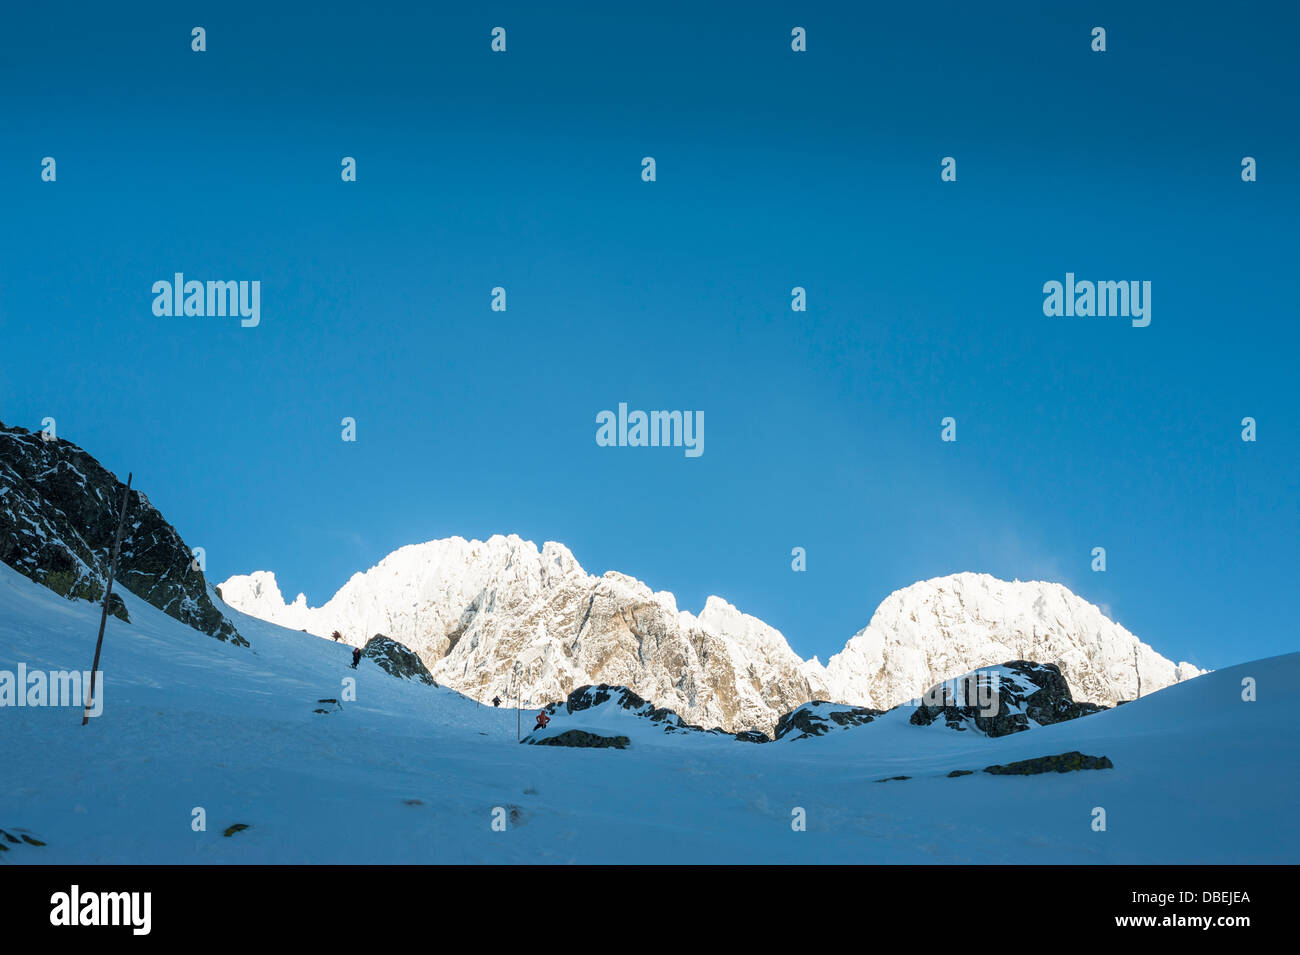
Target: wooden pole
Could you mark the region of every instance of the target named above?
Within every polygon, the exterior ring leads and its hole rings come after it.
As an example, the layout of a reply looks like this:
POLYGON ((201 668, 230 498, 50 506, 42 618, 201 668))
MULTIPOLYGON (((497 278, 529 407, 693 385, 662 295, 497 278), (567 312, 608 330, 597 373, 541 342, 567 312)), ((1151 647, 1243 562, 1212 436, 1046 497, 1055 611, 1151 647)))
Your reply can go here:
POLYGON ((120 550, 120 545, 123 534, 133 474, 129 473, 114 544, 102 609, 101 618, 92 667, 90 687, 84 706, 82 727, 88 724, 96 687, 96 680, 114 578, 120 550))

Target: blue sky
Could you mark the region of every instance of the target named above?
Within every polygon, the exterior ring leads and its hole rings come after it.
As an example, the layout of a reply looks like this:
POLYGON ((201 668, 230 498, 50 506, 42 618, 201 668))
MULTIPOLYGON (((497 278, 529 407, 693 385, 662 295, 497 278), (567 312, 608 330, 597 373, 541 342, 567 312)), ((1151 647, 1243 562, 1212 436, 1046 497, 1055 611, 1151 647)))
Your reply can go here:
POLYGON ((1297 168, 1295 12, 1284 5, 1005 5, 995 13, 939 3, 917 7, 656 4, 647 9, 571 3, 347 12, 261 4, 5 9, 0 177, 0 421, 35 428, 52 415, 60 432, 136 482, 191 543, 207 548, 210 578, 267 568, 314 604, 403 543, 501 532, 566 543, 589 572, 629 572, 697 611, 712 592, 781 629, 801 655, 835 653, 891 590, 963 569, 1065 583, 1168 656, 1210 668, 1293 649, 1298 485, 1295 293, 1297 168), (262 322, 252 330, 229 318, 155 318, 151 284, 180 270, 190 278, 261 280, 262 322), (596 446, 595 414, 618 405, 704 411, 705 452, 596 446), (1044 316, 1042 284, 1065 276, 1152 281, 1152 322, 1044 316), (940 183, 940 157, 957 158, 958 182, 940 183), (358 182, 340 181, 341 156, 357 157, 358 182), (509 51, 491 54, 489 31, 505 26, 509 51), (808 28, 808 52, 790 52, 794 25, 808 28), (207 28, 207 53, 190 52, 192 26, 207 28), (40 182, 41 157, 57 158, 57 182, 40 182), (794 285, 808 289, 808 312, 789 310, 794 285), (1258 419, 1259 441, 1240 441, 1242 417, 1258 419), (1240 181, 1245 155, 1258 159, 1259 182, 1240 181), (1108 29, 1108 52, 1089 50, 1095 25, 1108 29), (1092 547, 1107 547, 1107 572, 1090 571, 1092 547), (956 417, 958 441, 940 442, 942 417, 956 417), (807 548, 808 571, 791 571, 792 547, 807 548), (357 419, 358 441, 340 440, 342 417, 357 419), (656 157, 658 181, 640 181, 645 155, 656 157), (508 311, 490 311, 496 285, 507 288, 508 311))

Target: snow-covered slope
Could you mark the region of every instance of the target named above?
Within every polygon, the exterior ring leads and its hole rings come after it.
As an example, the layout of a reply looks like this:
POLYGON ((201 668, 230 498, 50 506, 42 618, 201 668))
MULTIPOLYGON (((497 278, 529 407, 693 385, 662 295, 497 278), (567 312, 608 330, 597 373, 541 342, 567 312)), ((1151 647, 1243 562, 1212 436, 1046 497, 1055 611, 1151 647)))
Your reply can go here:
POLYGON ((887 709, 917 694, 918 690, 978 668, 1017 658, 1058 664, 1076 698, 1109 706, 1199 674, 1190 664, 1175 665, 1058 583, 1000 581, 987 575, 963 573, 916 584, 888 596, 865 628, 823 667, 817 660, 802 661, 779 631, 712 596, 698 616, 678 609, 674 596, 612 571, 598 577, 587 574, 564 545, 549 541, 541 548, 512 535, 482 542, 453 538, 400 548, 369 571, 355 575, 322 607, 310 608, 302 594, 287 604, 271 572, 232 577, 220 586, 225 602, 247 614, 325 637, 337 630, 355 644, 380 631, 414 649, 438 680, 485 702, 497 695, 513 699, 517 660, 521 697, 538 704, 562 699, 585 684, 623 685, 698 724, 772 733, 779 716, 812 698, 887 709))
MULTIPOLYGON (((1294 863, 1300 856, 1300 831, 1293 824, 1300 750, 1293 717, 1300 705, 1300 653, 1231 667, 1095 715, 999 737, 911 725, 903 708, 863 726, 789 744, 753 745, 718 734, 648 732, 625 751, 517 745, 517 719, 527 733, 533 714, 479 705, 453 691, 391 676, 367 659, 352 671, 350 648, 238 614, 223 605, 252 647, 216 642, 124 591, 131 623, 110 617, 104 646, 105 708, 83 729, 76 707, 0 707, 0 828, 28 831, 46 846, 13 845, 2 863, 392 863, 454 862, 819 863, 883 862, 992 863, 1294 863), (1020 777, 985 775, 982 767, 1075 750, 1112 760, 1113 769, 1020 777), (1258 702, 1243 701, 1245 678, 1257 683, 1258 702), (1106 830, 1094 830, 1095 808, 1106 810, 1106 830), (343 695, 347 679, 356 679, 356 701, 343 695), (797 809, 806 820, 806 832, 791 829, 797 809)), ((93 651, 99 609, 86 601, 70 601, 0 565, 0 669, 85 669, 93 651)))

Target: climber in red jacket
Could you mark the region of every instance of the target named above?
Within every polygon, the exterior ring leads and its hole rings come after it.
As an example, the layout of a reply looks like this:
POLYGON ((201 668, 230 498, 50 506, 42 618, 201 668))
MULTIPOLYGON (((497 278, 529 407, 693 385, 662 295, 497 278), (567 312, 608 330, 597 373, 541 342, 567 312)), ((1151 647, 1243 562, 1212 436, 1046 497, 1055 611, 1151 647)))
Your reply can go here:
POLYGON ((545 729, 550 720, 550 718, 544 709, 538 713, 537 720, 534 731, 545 729))

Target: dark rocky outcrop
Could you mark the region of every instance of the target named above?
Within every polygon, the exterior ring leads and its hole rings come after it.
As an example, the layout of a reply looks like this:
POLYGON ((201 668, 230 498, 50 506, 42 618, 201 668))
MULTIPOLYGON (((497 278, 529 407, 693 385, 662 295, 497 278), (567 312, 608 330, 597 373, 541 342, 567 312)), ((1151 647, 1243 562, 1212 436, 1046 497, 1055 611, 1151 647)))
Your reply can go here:
POLYGON ((1031 724, 1047 725, 1089 715, 1105 709, 1097 704, 1075 701, 1065 680, 1055 664, 1017 660, 975 671, 947 684, 940 684, 927 692, 910 718, 910 724, 924 726, 941 720, 950 728, 961 732, 972 728, 993 737, 1003 736, 1031 728, 1031 724))
POLYGON ((814 700, 783 715, 779 718, 775 728, 774 739, 780 740, 788 736, 793 740, 817 737, 829 731, 831 722, 843 728, 869 723, 886 711, 862 707, 857 707, 814 700))
POLYGON ((1114 768, 1110 758, 1103 756, 1090 756, 1077 751, 1071 751, 1066 753, 1023 760, 1003 765, 992 765, 985 768, 983 772, 998 775, 1028 775, 1052 772, 1062 773, 1072 771, 1091 769, 1109 769, 1114 768))
MULTIPOLYGON (((913 709, 908 722, 919 727, 938 723, 960 731, 972 730, 993 737, 1022 731, 1036 725, 1047 725, 1098 712, 1106 707, 1073 700, 1068 685, 1055 665, 1019 660, 975 671, 958 680, 932 689, 913 709)), ((793 741, 820 737, 839 729, 848 729, 872 723, 887 712, 879 709, 814 700, 779 717, 772 739, 760 731, 730 733, 719 728, 709 729, 686 722, 671 709, 658 707, 625 686, 601 684, 578 687, 562 702, 550 703, 544 708, 551 717, 566 717, 604 706, 615 706, 658 726, 665 734, 694 733, 728 736, 741 742, 762 743, 783 740, 793 741)), ((533 734, 524 741, 552 744, 533 734)), ((973 771, 961 770, 952 775, 966 775, 973 771)))
POLYGON ((656 707, 627 687, 602 684, 581 686, 572 692, 564 703, 551 704, 546 708, 552 716, 561 707, 570 715, 613 701, 613 704, 643 717, 652 723, 659 724, 665 733, 692 732, 731 736, 739 741, 750 742, 770 742, 769 737, 760 731, 754 730, 731 733, 719 727, 709 729, 684 721, 674 710, 664 707, 656 707))
POLYGON ((549 746, 560 746, 590 748, 607 748, 626 749, 630 744, 629 738, 625 736, 606 737, 576 729, 572 729, 558 735, 537 740, 525 740, 536 745, 549 746))
POLYGON ((598 706, 612 699, 617 695, 616 705, 628 710, 638 710, 647 705, 646 701, 627 687, 618 687, 605 684, 582 686, 570 693, 563 706, 570 714, 598 706))
POLYGON ((692 733, 727 736, 743 742, 758 743, 771 742, 765 733, 755 730, 732 733, 719 727, 709 729, 684 721, 674 710, 664 707, 656 707, 629 688, 624 686, 601 684, 581 686, 570 693, 564 702, 548 704, 544 709, 553 718, 558 712, 570 715, 607 704, 619 707, 658 726, 665 734, 692 733))
POLYGON ((376 634, 365 645, 362 651, 362 657, 373 661, 382 669, 394 676, 411 680, 437 687, 437 683, 418 656, 404 645, 382 634, 376 634))
MULTIPOLYGON (((62 439, 46 440, 42 434, 0 425, 0 560, 37 582, 70 599, 102 600, 125 485, 82 449, 62 439)), ((193 554, 180 536, 141 492, 131 489, 116 583, 178 620, 210 636, 244 646, 249 644, 210 599, 204 574, 192 567, 193 554)), ((125 604, 115 592, 109 610, 124 621, 128 619, 125 604)))

